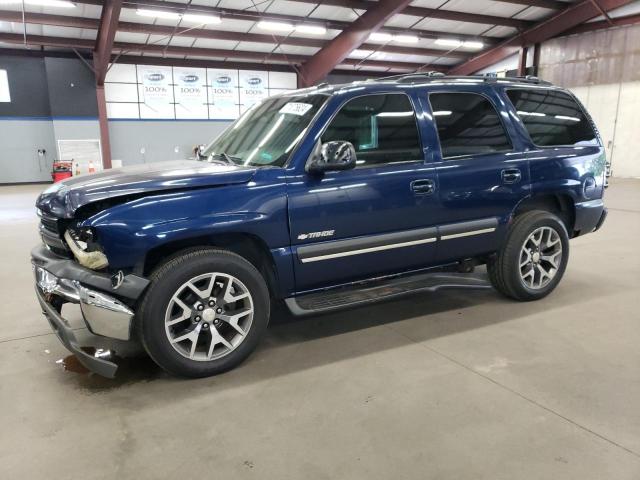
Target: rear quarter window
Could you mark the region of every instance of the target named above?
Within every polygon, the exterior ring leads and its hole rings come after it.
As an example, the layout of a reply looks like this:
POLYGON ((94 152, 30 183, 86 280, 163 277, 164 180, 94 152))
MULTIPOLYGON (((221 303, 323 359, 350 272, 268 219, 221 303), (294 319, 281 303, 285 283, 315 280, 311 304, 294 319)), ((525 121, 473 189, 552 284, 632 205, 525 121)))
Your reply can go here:
POLYGON ((507 95, 535 145, 543 147, 564 146, 598 145, 597 137, 589 119, 581 107, 572 96, 562 91, 542 89, 512 89, 507 91, 507 95))

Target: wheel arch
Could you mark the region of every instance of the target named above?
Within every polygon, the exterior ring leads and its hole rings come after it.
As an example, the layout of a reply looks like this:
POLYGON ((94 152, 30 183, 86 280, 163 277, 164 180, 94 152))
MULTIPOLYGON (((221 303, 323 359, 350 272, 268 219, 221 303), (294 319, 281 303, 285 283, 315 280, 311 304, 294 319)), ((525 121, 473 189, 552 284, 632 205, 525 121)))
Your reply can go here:
POLYGON ((187 251, 205 247, 224 249, 239 255, 251 263, 264 277, 271 295, 275 297, 281 297, 278 285, 277 269, 272 255, 267 245, 262 239, 255 235, 247 233, 222 233, 211 236, 201 236, 173 241, 162 244, 151 249, 146 253, 143 268, 143 274, 147 276, 160 265, 170 259, 187 251))
POLYGON ((542 194, 532 195, 521 200, 512 212, 512 219, 526 212, 534 210, 544 210, 556 214, 563 222, 570 237, 574 237, 574 229, 576 217, 576 211, 574 199, 569 194, 547 193, 542 194))

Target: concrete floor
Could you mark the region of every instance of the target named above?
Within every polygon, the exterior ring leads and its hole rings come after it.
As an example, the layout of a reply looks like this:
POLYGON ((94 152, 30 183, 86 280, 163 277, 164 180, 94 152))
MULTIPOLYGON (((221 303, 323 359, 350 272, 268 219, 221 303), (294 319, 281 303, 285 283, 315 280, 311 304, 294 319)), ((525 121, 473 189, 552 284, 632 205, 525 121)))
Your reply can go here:
POLYGON ((119 378, 112 381, 63 369, 65 351, 47 325, 34 298, 28 252, 38 242, 33 203, 39 187, 0 187, 0 299, 4 314, 0 336, 0 473, 1 478, 102 479, 226 478, 295 479, 564 479, 640 479, 640 256, 637 249, 640 232, 640 181, 618 180, 606 192, 610 215, 602 231, 573 241, 569 266, 563 281, 551 297, 537 303, 517 304, 492 292, 451 292, 420 296, 296 322, 281 312, 260 348, 241 368, 214 378, 187 381, 169 377, 143 357, 125 364, 119 378))

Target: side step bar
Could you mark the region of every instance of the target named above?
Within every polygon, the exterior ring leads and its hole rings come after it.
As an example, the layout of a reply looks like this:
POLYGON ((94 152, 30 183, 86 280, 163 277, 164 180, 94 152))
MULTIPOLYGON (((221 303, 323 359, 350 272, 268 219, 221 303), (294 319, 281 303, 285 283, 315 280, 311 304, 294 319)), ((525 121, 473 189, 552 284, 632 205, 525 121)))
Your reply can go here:
POLYGON ((424 273, 415 275, 375 281, 363 282, 355 285, 328 290, 287 298, 285 302, 293 315, 298 316, 316 314, 383 301, 405 295, 422 292, 434 292, 443 288, 482 289, 488 289, 492 288, 486 274, 472 273, 424 273))

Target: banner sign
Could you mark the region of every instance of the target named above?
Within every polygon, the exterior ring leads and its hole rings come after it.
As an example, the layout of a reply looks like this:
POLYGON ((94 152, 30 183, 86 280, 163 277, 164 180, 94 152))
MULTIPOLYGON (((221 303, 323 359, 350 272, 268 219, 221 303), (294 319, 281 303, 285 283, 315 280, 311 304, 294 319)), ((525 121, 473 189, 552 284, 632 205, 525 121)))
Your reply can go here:
POLYGON ((143 89, 143 102, 153 109, 155 106, 162 107, 173 103, 173 90, 171 85, 172 81, 172 67, 139 67, 143 89))
POLYGON ((175 96, 175 102, 189 112, 195 113, 200 111, 207 104, 206 78, 204 69, 182 69, 174 68, 175 96))
POLYGON ((255 104, 268 96, 268 73, 263 71, 239 71, 240 83, 240 101, 243 112, 255 104))
POLYGON ((6 70, 0 69, 0 102, 11 102, 9 86, 7 72, 6 70))
POLYGON ((234 119, 239 116, 238 77, 238 71, 227 69, 209 69, 208 74, 211 88, 210 103, 210 119, 234 119))

